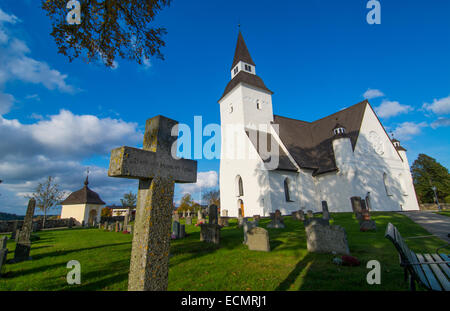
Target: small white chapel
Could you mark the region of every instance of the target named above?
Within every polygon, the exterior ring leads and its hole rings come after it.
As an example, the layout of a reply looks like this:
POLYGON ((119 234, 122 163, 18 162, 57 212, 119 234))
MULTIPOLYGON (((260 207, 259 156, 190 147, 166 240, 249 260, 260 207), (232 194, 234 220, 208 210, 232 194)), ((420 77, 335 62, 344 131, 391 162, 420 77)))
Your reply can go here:
POLYGON ((102 208, 107 204, 101 199, 99 195, 88 187, 89 182, 87 175, 83 188, 70 194, 65 200, 61 202, 62 208, 61 215, 61 219, 70 218, 75 218, 75 225, 80 225, 84 223, 92 225, 94 222, 99 223, 100 221, 102 208))
POLYGON ((322 211, 322 201, 326 201, 330 212, 352 212, 351 197, 358 197, 365 201, 367 207, 373 211, 402 211, 419 209, 405 148, 396 139, 391 139, 368 101, 365 100, 333 114, 312 122, 308 122, 274 114, 272 100, 273 93, 256 73, 256 66, 250 55, 240 30, 231 70, 231 79, 219 101, 221 121, 220 201, 221 215, 251 217, 255 215, 267 216, 277 210, 286 215, 298 210, 322 211), (248 153, 244 157, 238 156, 243 150, 248 153))

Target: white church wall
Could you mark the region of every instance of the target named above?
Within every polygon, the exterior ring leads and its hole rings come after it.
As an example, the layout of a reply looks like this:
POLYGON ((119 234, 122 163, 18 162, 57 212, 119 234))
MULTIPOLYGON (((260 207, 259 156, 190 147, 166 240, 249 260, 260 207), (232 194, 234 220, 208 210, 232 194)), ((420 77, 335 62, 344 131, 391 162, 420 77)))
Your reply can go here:
POLYGON ((100 222, 101 216, 101 210, 104 206, 103 205, 93 204, 86 204, 85 210, 84 213, 84 221, 87 223, 89 220, 90 211, 95 210, 97 214, 96 217, 96 221, 99 222, 100 222))
POLYGON ((269 182, 271 197, 270 195, 271 203, 271 212, 274 212, 278 209, 284 215, 292 214, 291 213, 300 209, 301 203, 300 193, 299 188, 297 176, 299 175, 295 172, 281 171, 269 171, 269 182), (287 177, 288 179, 288 183, 290 202, 286 201, 286 197, 284 187, 284 182, 287 177))

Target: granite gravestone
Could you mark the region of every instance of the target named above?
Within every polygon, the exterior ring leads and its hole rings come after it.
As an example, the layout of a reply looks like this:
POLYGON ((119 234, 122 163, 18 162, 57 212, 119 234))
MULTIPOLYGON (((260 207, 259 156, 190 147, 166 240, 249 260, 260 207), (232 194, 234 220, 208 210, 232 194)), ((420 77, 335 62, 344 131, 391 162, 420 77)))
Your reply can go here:
POLYGON ((6 262, 8 251, 7 246, 6 248, 7 242, 7 238, 5 235, 4 237, 0 239, 0 278, 3 273, 4 267, 4 266, 6 263, 6 262))
POLYGON ((361 201, 362 201, 360 197, 351 197, 351 201, 352 209, 354 213, 356 218, 358 221, 362 220, 362 205, 361 201))
POLYGON ((313 211, 312 210, 308 210, 307 213, 307 217, 309 218, 313 218, 314 216, 313 211))
POLYGON ((365 200, 361 199, 361 209, 362 207, 361 216, 361 220, 359 220, 360 227, 360 231, 364 232, 369 231, 375 231, 376 229, 376 224, 374 220, 371 220, 370 214, 368 209, 367 209, 365 200))
POLYGON ((171 221, 173 206, 174 183, 195 183, 197 179, 197 162, 192 160, 178 159, 172 155, 172 150, 176 151, 176 136, 172 136, 172 132, 178 132, 177 122, 162 116, 158 116, 147 120, 144 136, 143 150, 130 147, 122 147, 112 150, 108 176, 115 177, 139 179, 139 186, 131 256, 128 290, 132 291, 155 290, 167 290, 168 281, 171 221))
POLYGON ((268 231, 262 228, 259 227, 255 227, 250 229, 247 233, 247 243, 246 243, 249 249, 249 250, 270 252, 270 244, 268 231))
POLYGON ((18 228, 18 222, 16 219, 13 223, 12 233, 11 235, 11 239, 14 240, 16 239, 16 235, 18 228))
POLYGON ((305 215, 303 210, 299 210, 301 211, 298 211, 298 216, 300 221, 304 221, 305 219, 305 215))
POLYGON ((251 222, 246 219, 244 219, 243 226, 244 239, 243 244, 247 244, 248 236, 248 234, 247 236, 249 230, 258 226, 253 222, 251 222))
POLYGON ((32 197, 29 201, 25 218, 23 224, 22 228, 18 234, 17 240, 14 257, 14 262, 18 262, 30 259, 29 255, 31 247, 31 242, 30 240, 33 222, 32 222, 36 204, 36 200, 32 197))
MULTIPOLYGON (((332 253, 334 252, 339 254, 348 255, 350 254, 348 246, 347 236, 344 228, 340 226, 332 226, 315 221, 311 221, 309 224, 305 224, 305 228, 307 239, 307 248, 309 252, 328 253, 332 253)), ((322 221, 324 219, 317 219, 322 221)))
POLYGON ((185 224, 188 225, 192 225, 192 217, 191 216, 187 216, 185 220, 185 224))
POLYGON ((220 240, 220 231, 221 227, 218 223, 218 215, 217 206, 215 205, 210 205, 209 208, 209 223, 207 224, 201 224, 200 241, 203 241, 216 244, 219 244, 220 240))
POLYGON ((270 213, 271 221, 267 226, 267 228, 285 228, 285 227, 281 213, 279 210, 275 210, 277 211, 274 213, 270 213))

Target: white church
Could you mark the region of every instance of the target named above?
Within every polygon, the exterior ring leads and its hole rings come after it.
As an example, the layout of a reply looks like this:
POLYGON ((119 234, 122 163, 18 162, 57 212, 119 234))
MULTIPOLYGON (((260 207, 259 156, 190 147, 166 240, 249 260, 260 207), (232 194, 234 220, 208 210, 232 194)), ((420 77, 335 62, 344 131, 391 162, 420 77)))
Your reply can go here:
POLYGON ((326 201, 330 212, 352 212, 351 197, 360 197, 371 211, 402 211, 419 209, 406 152, 398 140, 391 139, 367 100, 313 122, 307 122, 273 114, 272 93, 256 73, 256 66, 251 57, 240 31, 231 71, 231 79, 219 101, 221 120, 220 202, 222 215, 250 217, 257 215, 266 216, 279 209, 284 216, 300 209, 317 212, 322 210, 322 201, 326 201))

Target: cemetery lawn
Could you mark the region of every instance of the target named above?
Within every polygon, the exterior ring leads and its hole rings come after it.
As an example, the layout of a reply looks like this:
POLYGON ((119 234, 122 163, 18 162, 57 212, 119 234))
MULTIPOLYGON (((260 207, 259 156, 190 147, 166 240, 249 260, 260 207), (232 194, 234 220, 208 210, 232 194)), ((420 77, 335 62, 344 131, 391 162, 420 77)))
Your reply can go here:
POLYGON ((435 213, 441 215, 445 216, 450 217, 450 211, 439 211, 441 212, 437 212, 435 213))
MULTIPOLYGON (((199 242, 199 228, 193 225, 185 228, 189 236, 185 239, 172 241, 169 280, 169 290, 351 290, 408 290, 408 286, 403 279, 403 271, 399 264, 398 255, 393 245, 383 235, 388 222, 392 222, 399 230, 412 250, 423 253, 432 252, 445 242, 435 237, 430 238, 408 239, 409 237, 430 235, 424 229, 405 216, 398 213, 374 212, 372 215, 377 224, 378 232, 360 232, 358 223, 352 213, 331 214, 332 223, 342 225, 347 231, 350 252, 362 262, 360 267, 335 266, 332 262, 333 254, 308 254, 303 223, 285 217, 286 229, 269 229, 271 250, 269 253, 250 251, 242 244, 243 236, 242 229, 238 229, 236 220, 230 221, 230 227, 222 228, 220 247, 199 242), (369 270, 366 266, 367 262, 374 259, 381 263, 381 285, 367 285, 366 276, 369 270)), ((126 290, 131 248, 131 235, 105 231, 97 229, 62 229, 35 233, 41 238, 32 244, 31 255, 34 260, 5 265, 5 274, 0 280, 0 290, 126 290), (78 260, 81 264, 81 285, 67 285, 66 276, 69 271, 65 265, 71 260, 78 260)), ((7 258, 12 260, 15 246, 14 241, 8 241, 9 254, 7 258)), ((270 220, 261 218, 260 226, 265 227, 270 220)))

